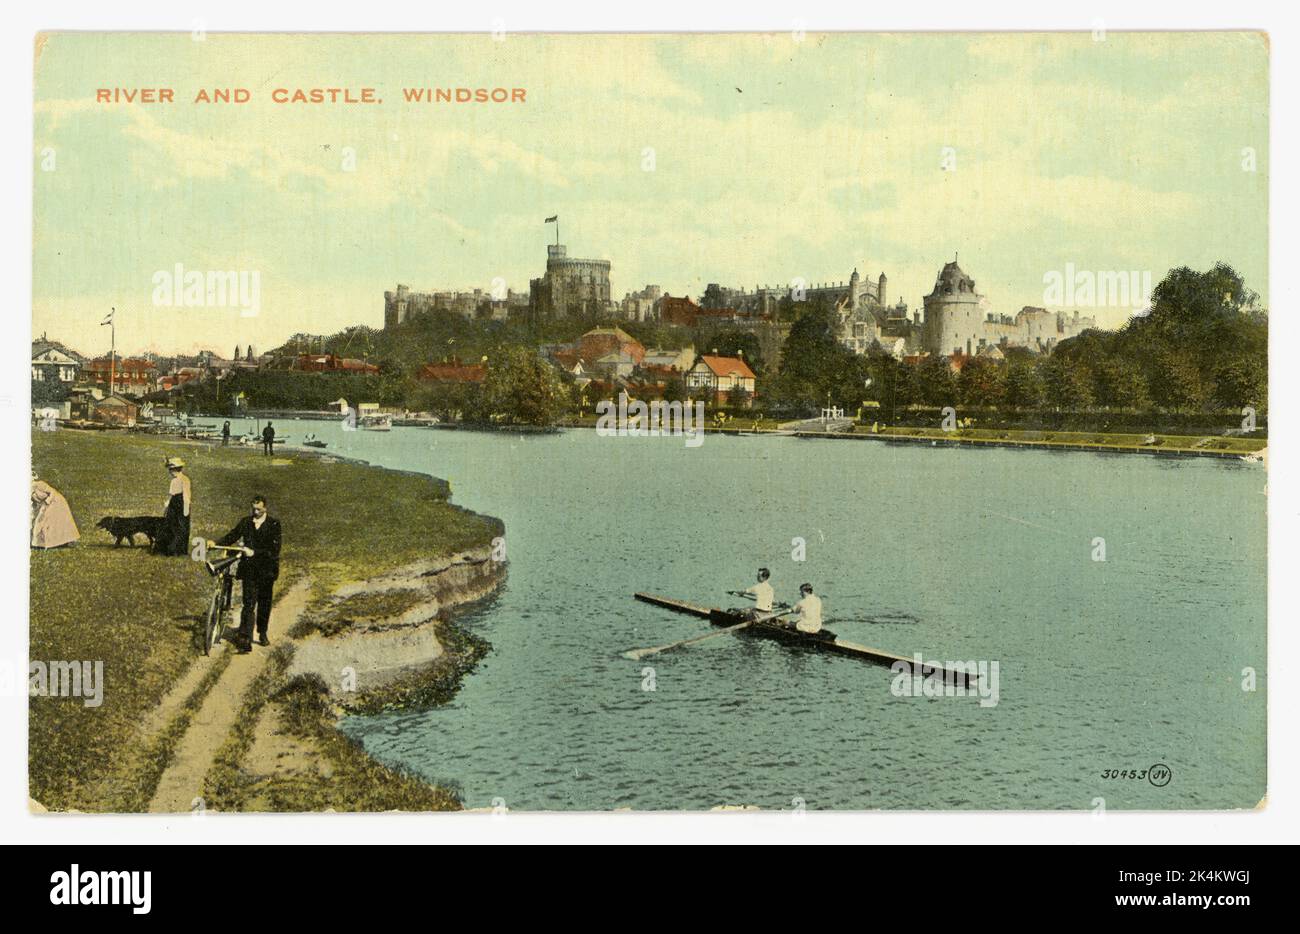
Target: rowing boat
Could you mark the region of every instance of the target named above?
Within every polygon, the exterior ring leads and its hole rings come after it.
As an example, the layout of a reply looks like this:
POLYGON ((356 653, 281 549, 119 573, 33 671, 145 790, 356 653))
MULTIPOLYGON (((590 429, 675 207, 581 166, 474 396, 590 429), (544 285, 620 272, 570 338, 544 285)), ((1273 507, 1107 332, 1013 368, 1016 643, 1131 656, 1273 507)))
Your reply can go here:
MULTIPOLYGON (((756 622, 739 631, 743 634, 770 639, 791 647, 852 657, 874 664, 890 667, 898 663, 904 663, 910 673, 917 660, 845 640, 829 630, 823 629, 815 634, 804 633, 773 620, 756 622)), ((741 610, 710 607, 676 599, 639 592, 633 595, 639 601, 670 610, 706 619, 715 627, 733 626, 750 618, 741 610)), ((955 685, 973 687, 978 680, 978 674, 921 661, 919 674, 927 677, 933 674, 955 685)))

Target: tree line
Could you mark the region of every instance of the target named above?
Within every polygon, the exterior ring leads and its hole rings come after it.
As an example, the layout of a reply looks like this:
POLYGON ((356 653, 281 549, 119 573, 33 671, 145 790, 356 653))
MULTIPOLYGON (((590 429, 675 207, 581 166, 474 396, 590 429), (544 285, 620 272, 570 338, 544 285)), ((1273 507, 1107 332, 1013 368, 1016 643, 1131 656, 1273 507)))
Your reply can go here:
POLYGON ((829 402, 853 411, 865 401, 891 412, 911 406, 957 406, 1015 411, 1043 409, 1072 412, 1099 409, 1183 413, 1235 410, 1248 406, 1263 414, 1267 407, 1267 313, 1258 307, 1258 297, 1232 268, 1222 263, 1203 273, 1185 268, 1174 269, 1154 288, 1149 309, 1115 331, 1090 330, 1061 342, 1050 355, 1035 354, 1024 348, 1001 348, 1002 360, 983 354, 954 363, 949 357, 928 356, 916 363, 905 363, 880 350, 859 357, 838 341, 838 313, 822 304, 809 305, 795 321, 782 350, 780 372, 768 388, 767 404, 808 413, 829 402))
MULTIPOLYGON (((839 313, 821 300, 793 305, 790 329, 776 360, 766 360, 760 340, 752 330, 707 324, 689 331, 652 322, 613 322, 646 345, 677 349, 693 341, 698 351, 743 357, 759 378, 757 405, 774 415, 808 415, 830 403, 853 413, 867 402, 891 420, 912 407, 954 406, 1003 412, 1060 412, 1195 413, 1253 408, 1262 416, 1267 410, 1267 314, 1233 268, 1221 263, 1206 272, 1175 268, 1154 288, 1149 309, 1116 331, 1091 330, 1061 342, 1049 356, 1014 347, 1001 349, 1004 360, 981 354, 955 365, 945 356, 903 363, 880 349, 858 356, 839 342, 839 313)), ((380 367, 379 376, 282 370, 234 371, 222 380, 185 385, 178 392, 188 410, 232 414, 240 397, 248 408, 323 409, 339 397, 469 421, 551 424, 593 402, 606 385, 593 382, 585 394, 544 358, 543 346, 575 341, 593 322, 566 320, 545 323, 469 320, 450 313, 433 313, 384 331, 358 327, 324 338, 299 335, 274 352, 286 359, 301 353, 329 353, 366 359, 380 367), (482 383, 424 383, 416 378, 422 364, 451 358, 487 365, 482 383)), ((680 376, 658 386, 635 375, 633 392, 681 400, 688 394, 680 376)), ((729 407, 746 406, 751 400, 736 392, 729 407)))

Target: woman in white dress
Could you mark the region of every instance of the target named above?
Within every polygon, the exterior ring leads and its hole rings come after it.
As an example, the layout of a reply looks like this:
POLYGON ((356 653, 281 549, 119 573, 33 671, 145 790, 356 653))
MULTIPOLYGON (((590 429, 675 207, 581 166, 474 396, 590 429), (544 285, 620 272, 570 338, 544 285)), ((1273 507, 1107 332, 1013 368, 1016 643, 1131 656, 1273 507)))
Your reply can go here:
POLYGON ((80 536, 67 501, 59 492, 33 472, 31 492, 32 518, 31 547, 46 549, 58 547, 76 542, 80 536))

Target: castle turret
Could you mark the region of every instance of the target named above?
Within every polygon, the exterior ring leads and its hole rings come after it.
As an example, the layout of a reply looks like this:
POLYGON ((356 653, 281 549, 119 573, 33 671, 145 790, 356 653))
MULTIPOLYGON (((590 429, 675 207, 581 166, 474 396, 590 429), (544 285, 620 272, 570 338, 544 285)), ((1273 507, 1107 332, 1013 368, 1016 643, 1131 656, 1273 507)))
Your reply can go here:
POLYGON ((855 312, 859 309, 859 287, 860 279, 858 271, 855 266, 849 281, 849 310, 855 312))
POLYGON ((881 307, 887 307, 886 291, 887 289, 887 277, 882 271, 878 280, 877 301, 881 307))
POLYGON ((944 266, 937 277, 933 291, 924 298, 924 321, 923 348, 933 354, 946 356, 955 352, 974 354, 985 334, 983 297, 976 292, 975 281, 963 272, 955 260, 944 266))

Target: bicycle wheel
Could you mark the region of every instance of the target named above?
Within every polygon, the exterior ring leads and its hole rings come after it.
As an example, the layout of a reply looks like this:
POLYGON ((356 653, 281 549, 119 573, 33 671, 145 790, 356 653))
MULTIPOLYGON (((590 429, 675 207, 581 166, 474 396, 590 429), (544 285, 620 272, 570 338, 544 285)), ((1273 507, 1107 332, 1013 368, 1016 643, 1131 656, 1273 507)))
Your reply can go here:
POLYGON ((204 624, 203 637, 203 647, 205 655, 209 655, 215 639, 219 641, 219 632, 221 624, 221 603, 222 595, 219 589, 211 598, 204 624))

